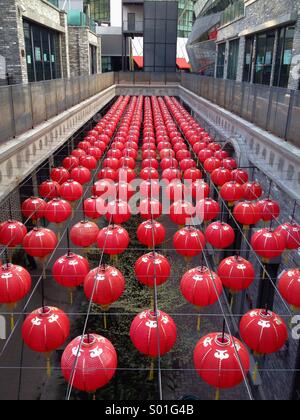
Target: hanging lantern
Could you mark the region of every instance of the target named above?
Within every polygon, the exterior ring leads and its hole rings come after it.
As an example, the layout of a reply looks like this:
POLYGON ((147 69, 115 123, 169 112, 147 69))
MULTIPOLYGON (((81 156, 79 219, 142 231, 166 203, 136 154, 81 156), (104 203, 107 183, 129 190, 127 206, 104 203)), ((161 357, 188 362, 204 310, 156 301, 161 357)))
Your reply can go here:
POLYGON ((100 230, 97 240, 99 248, 104 251, 104 253, 112 256, 116 255, 121 254, 128 248, 130 242, 130 238, 128 232, 122 227, 118 225, 111 225, 107 227, 100 230))
POLYGON ((266 260, 274 259, 275 258, 280 257, 283 253, 285 249, 285 241, 284 236, 277 232, 271 229, 261 229, 253 235, 251 240, 251 244, 255 252, 261 257, 266 260))
POLYGON ((142 223, 138 228, 137 233, 137 237, 140 243, 150 248, 152 247, 161 245, 165 240, 166 236, 166 231, 163 225, 160 223, 156 221, 149 220, 147 221, 142 223))
POLYGON ((94 220, 98 219, 104 215, 105 213, 105 202, 101 197, 93 196, 92 197, 85 200, 83 205, 84 213, 86 217, 94 220))
POLYGON ((86 168, 91 171, 96 169, 97 167, 97 160, 92 156, 88 155, 80 158, 80 165, 86 168))
POLYGON ((221 187, 225 184, 231 181, 232 179, 231 171, 225 168, 221 167, 214 170, 211 175, 211 179, 213 183, 217 186, 221 187))
POLYGON ((186 186, 182 183, 180 179, 175 179, 170 182, 166 182, 165 194, 168 199, 172 202, 174 202, 182 200, 188 195, 188 190, 186 186))
POLYGON ((43 259, 53 252, 57 246, 58 242, 56 234, 52 231, 48 229, 44 228, 39 228, 35 228, 26 235, 23 240, 23 247, 26 253, 30 256, 43 259))
POLYGON ((155 179, 159 179, 159 174, 157 170, 153 168, 144 168, 140 173, 140 178, 144 180, 155 179))
POLYGON ((286 243, 286 249, 291 250, 295 250, 299 248, 300 246, 300 225, 293 223, 287 223, 280 226, 276 229, 276 232, 280 233, 284 238, 286 243))
POLYGON ((91 180, 91 174, 90 170, 83 166, 78 166, 78 167, 73 169, 71 172, 71 179, 72 179, 82 185, 89 183, 91 180))
POLYGON ((180 226, 185 226, 190 219, 194 217, 195 213, 195 209, 193 205, 189 202, 187 201, 179 200, 172 204, 170 208, 170 218, 172 222, 180 226))
POLYGON ((78 247, 86 248, 90 247, 96 243, 99 232, 99 228, 98 227, 95 223, 88 221, 84 221, 86 220, 80 222, 73 226, 70 232, 70 238, 74 245, 78 247))
POLYGON ((181 171, 185 172, 186 171, 189 169, 196 168, 196 163, 193 159, 189 158, 190 159, 185 159, 181 161, 180 162, 180 167, 181 171))
POLYGON ((245 346, 237 339, 226 334, 220 333, 211 333, 200 340, 195 348, 194 357, 194 362, 197 372, 204 382, 217 389, 216 390, 234 388, 243 382, 244 378, 248 373, 250 369, 250 356, 245 346))
POLYGON ((78 148, 86 152, 87 152, 90 147, 91 147, 91 143, 88 141, 82 141, 78 144, 78 148))
POLYGON ((162 179, 170 182, 175 179, 181 179, 181 171, 175 168, 171 168, 164 170, 162 173, 162 179))
POLYGON ((265 355, 274 353, 280 350, 284 346, 288 339, 288 333, 287 328, 283 320, 276 314, 270 311, 263 309, 256 309, 249 312, 245 315, 243 317, 240 324, 240 333, 241 337, 248 347, 256 353, 260 355, 265 355))
POLYGON ((265 200, 258 201, 256 205, 259 212, 262 220, 266 222, 270 221, 279 217, 280 213, 280 207, 278 203, 272 200, 267 199, 265 200))
POLYGON ((70 174, 68 170, 63 167, 59 167, 57 168, 53 168, 51 172, 51 180, 61 185, 62 184, 70 179, 70 174))
POLYGON ((204 162, 204 167, 205 171, 211 174, 212 172, 218 168, 222 167, 222 161, 219 160, 219 159, 212 157, 208 159, 204 162))
POLYGON ((243 183, 244 198, 245 200, 250 201, 255 201, 259 199, 262 196, 263 192, 262 187, 256 182, 248 182, 244 184, 243 183))
POLYGON ((99 149, 96 147, 91 147, 87 150, 87 154, 93 156, 97 161, 100 160, 103 154, 103 152, 99 149))
POLYGON ((79 166, 79 159, 74 156, 67 156, 63 161, 63 167, 69 171, 69 172, 73 169, 79 166))
POLYGON ((209 197, 210 192, 210 188, 208 184, 203 180, 198 180, 192 183, 192 196, 196 201, 197 204, 198 202, 198 201, 209 197))
POLYGON ((256 204, 251 202, 239 202, 235 207, 233 213, 235 220, 245 227, 249 227, 250 225, 254 225, 258 223, 260 220, 260 214, 258 211, 256 204))
POLYGON ((249 174, 245 171, 240 169, 236 169, 231 172, 232 180, 236 182, 237 182, 242 185, 246 183, 248 183, 249 179, 249 174))
POLYGON ((189 168, 191 169, 187 169, 184 173, 184 176, 183 176, 185 180, 189 180, 193 182, 197 181, 202 179, 202 173, 199 169, 195 168, 189 168))
POLYGON ((149 220, 153 218, 154 219, 158 219, 162 214, 162 206, 160 202, 160 201, 153 199, 145 199, 140 202, 140 206, 139 208, 141 217, 144 219, 149 220))
POLYGON ((199 219, 205 221, 203 222, 207 222, 217 218, 219 215, 221 211, 220 206, 217 202, 212 199, 208 198, 201 200, 197 202, 196 207, 196 215, 199 219))
POLYGON ((227 151, 223 150, 217 150, 216 152, 215 150, 214 157, 215 157, 220 160, 223 161, 223 160, 228 158, 229 157, 229 153, 227 151))
POLYGON ((218 274, 224 286, 229 289, 233 292, 238 292, 246 289, 251 286, 255 279, 255 270, 253 266, 250 262, 239 256, 225 258, 220 264, 218 270, 218 274))
POLYGON ((174 168, 177 169, 179 165, 178 166, 178 162, 175 158, 169 157, 162 159, 160 163, 161 168, 163 171, 170 168, 174 168))
POLYGON ((167 282, 171 274, 171 267, 169 261, 163 256, 157 253, 152 252, 148 254, 144 255, 138 259, 135 265, 135 275, 138 281, 142 284, 152 288, 155 286, 159 286, 167 282))
POLYGON ((125 290, 125 280, 123 276, 120 271, 113 267, 105 265, 103 265, 89 272, 84 281, 84 291, 86 296, 88 300, 93 299, 93 302, 101 306, 105 309, 118 300, 123 294, 125 290))
POLYGON ((5 264, 0 266, 0 304, 12 305, 24 299, 25 297, 30 291, 32 283, 31 277, 28 271, 23 268, 23 267, 11 264, 5 264))
POLYGON ((229 206, 232 206, 236 202, 243 198, 243 190, 242 186, 234 181, 231 181, 223 185, 220 191, 221 196, 225 201, 229 203, 229 206))
POLYGON ((150 199, 150 198, 158 200, 160 196, 160 186, 159 181, 155 180, 149 180, 145 181, 145 180, 141 182, 140 187, 140 194, 141 198, 146 198, 150 199))
POLYGON ((185 299, 193 305, 199 308, 207 307, 216 303, 221 295, 223 290, 222 284, 220 279, 217 274, 211 271, 206 267, 198 267, 188 271, 182 278, 180 286, 181 292, 185 299))
POLYGON ((7 246, 9 248, 14 248, 17 246, 21 245, 25 236, 27 232, 27 230, 26 226, 22 223, 18 221, 14 220, 10 220, 0 223, 0 243, 3 245, 7 246))
POLYGON ((284 272, 279 279, 279 283, 278 288, 282 296, 288 303, 290 305, 297 310, 300 308, 300 269, 291 269, 284 272))
POLYGON ((118 182, 125 182, 129 183, 136 179, 136 174, 134 170, 127 167, 121 167, 117 172, 117 178, 118 182))
POLYGON ((92 188, 92 192, 94 196, 100 197, 104 200, 108 200, 107 199, 111 200, 115 199, 117 195, 115 183, 111 180, 107 179, 102 179, 96 182, 95 182, 92 188))
POLYGON ((225 159, 221 162, 223 162, 223 166, 227 169, 232 170, 234 170, 238 168, 238 165, 235 159, 230 157, 225 159))
POLYGON ((54 223, 59 224, 64 222, 70 218, 72 214, 72 208, 68 202, 62 199, 56 198, 48 202, 46 206, 44 215, 45 219, 51 223, 54 223))
POLYGON ((157 170, 158 170, 159 166, 159 162, 155 159, 144 159, 142 162, 142 169, 149 168, 153 168, 157 170))
POLYGON ((98 179, 101 180, 108 180, 117 181, 118 175, 116 171, 110 168, 103 168, 98 174, 98 179))
POLYGON ((69 288, 75 288, 83 284, 85 278, 89 272, 89 263, 87 259, 79 255, 69 252, 64 256, 60 257, 54 264, 52 270, 52 274, 55 281, 62 286, 69 288))
POLYGON ((87 153, 82 149, 78 148, 79 149, 74 149, 71 154, 71 155, 75 157, 76 157, 79 161, 81 157, 86 156, 87 153))
POLYGON ((129 221, 131 217, 131 209, 127 202, 119 199, 115 200, 108 203, 107 210, 105 216, 108 222, 115 224, 120 224, 125 223, 129 221))
MULTIPOLYGON (((214 152, 212 150, 205 148, 200 151, 198 155, 199 161, 203 164, 209 159, 213 157, 214 156, 214 152)), ((214 169, 216 169, 215 167, 214 169)))
POLYGON ((206 231, 206 239, 208 243, 217 249, 224 249, 229 248, 233 244, 235 239, 235 235, 234 231, 232 227, 225 223, 220 222, 216 222, 209 225, 206 231))
POLYGON ((158 311, 156 314, 150 310, 143 312, 136 317, 132 323, 130 331, 130 336, 133 344, 139 352, 147 356, 152 357, 162 356, 168 353, 175 345, 177 337, 177 331, 176 326, 172 318, 164 312, 158 311))
POLYGON ((69 180, 61 186, 60 194, 62 198, 68 201, 73 202, 77 201, 78 200, 82 197, 83 193, 83 188, 81 184, 76 181, 72 180, 69 180))
POLYGON ((39 186, 39 195, 44 198, 48 199, 52 200, 51 199, 59 197, 60 195, 61 185, 56 182, 49 180, 44 182, 39 186))
POLYGON ((200 254, 204 250, 206 243, 205 237, 201 231, 195 228, 191 227, 187 227, 180 230, 176 233, 174 237, 173 244, 175 249, 178 254, 188 258, 194 257, 200 254))
POLYGON ((62 357, 61 364, 62 372, 65 379, 69 384, 71 380, 74 388, 84 392, 93 393, 108 384, 114 376, 117 368, 117 355, 115 349, 109 340, 101 336, 94 334, 89 334, 83 337, 78 337, 69 344, 65 350, 62 357), (76 369, 73 368, 76 363, 76 369))
POLYGON ((39 220, 43 218, 46 206, 46 202, 42 199, 38 197, 31 197, 23 202, 21 210, 24 217, 33 221, 35 221, 39 220))
POLYGON ((53 307, 43 307, 32 312, 25 320, 22 327, 22 337, 26 345, 33 351, 46 354, 49 358, 50 353, 60 348, 66 341, 70 333, 70 322, 66 314, 60 309, 53 307))
POLYGON ((120 166, 119 165, 119 160, 115 158, 106 158, 103 162, 103 168, 108 168, 112 169, 116 171, 118 170, 120 166))

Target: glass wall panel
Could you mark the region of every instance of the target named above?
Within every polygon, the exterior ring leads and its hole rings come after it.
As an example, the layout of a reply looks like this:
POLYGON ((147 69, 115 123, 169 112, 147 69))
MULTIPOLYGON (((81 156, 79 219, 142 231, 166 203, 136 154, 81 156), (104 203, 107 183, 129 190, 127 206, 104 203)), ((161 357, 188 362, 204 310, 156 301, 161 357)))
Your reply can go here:
POLYGON ((254 45, 254 37, 248 37, 250 38, 246 38, 245 55, 244 61, 243 80, 245 82, 251 82, 252 70, 253 55, 254 45))
POLYGON ((227 79, 234 80, 236 80, 237 74, 238 63, 239 49, 239 39, 238 39, 231 41, 229 44, 229 49, 228 66, 227 79))
POLYGON ((295 30, 294 25, 289 27, 285 27, 280 29, 279 31, 277 52, 275 65, 274 86, 282 87, 287 88, 288 84, 291 64, 292 60, 293 46, 295 30))
POLYGON ((217 64, 217 78, 224 78, 224 70, 225 60, 226 44, 224 43, 218 45, 218 49, 217 64))
POLYGON ((274 31, 271 31, 257 35, 257 46, 255 68, 254 83, 270 85, 271 81, 272 68, 274 51, 275 36, 276 32, 274 31))

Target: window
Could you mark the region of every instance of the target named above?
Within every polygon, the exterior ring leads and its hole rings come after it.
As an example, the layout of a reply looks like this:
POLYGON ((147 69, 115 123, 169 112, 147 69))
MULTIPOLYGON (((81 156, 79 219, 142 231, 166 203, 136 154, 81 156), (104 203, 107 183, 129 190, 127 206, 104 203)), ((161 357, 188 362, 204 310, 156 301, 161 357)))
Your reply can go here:
POLYGON ((269 85, 271 84, 271 79, 273 60, 274 51, 275 37, 276 31, 270 31, 265 33, 260 34, 257 36, 256 59, 255 66, 254 83, 269 85))
POLYGON ((295 26, 291 26, 279 29, 278 45, 275 66, 274 82, 274 86, 286 88, 288 85, 291 63, 292 61, 293 45, 295 30, 295 26))
POLYGON ((90 13, 91 19, 92 19, 100 24, 103 22, 104 23, 109 23, 111 18, 110 13, 110 0, 85 0, 84 3, 85 9, 89 4, 90 8, 90 13))
POLYGON ((228 66, 227 79, 234 80, 236 80, 237 76, 238 63, 239 49, 239 39, 238 39, 231 41, 229 44, 229 49, 228 66))
POLYGON ((96 74, 97 72, 97 47, 92 45, 90 45, 90 74, 96 74))
POLYGON ((224 74, 225 58, 226 47, 226 43, 223 43, 218 45, 217 67, 217 72, 216 74, 217 78, 224 78, 224 74))
POLYGON ((243 81, 246 82, 251 83, 253 57, 254 45, 254 37, 253 37, 246 38, 245 54, 244 63, 243 77, 243 81))

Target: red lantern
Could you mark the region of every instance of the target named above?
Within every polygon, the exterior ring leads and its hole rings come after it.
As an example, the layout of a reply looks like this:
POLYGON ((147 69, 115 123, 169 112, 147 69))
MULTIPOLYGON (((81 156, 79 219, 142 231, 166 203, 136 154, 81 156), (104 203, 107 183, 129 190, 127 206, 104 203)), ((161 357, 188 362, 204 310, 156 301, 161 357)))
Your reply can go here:
POLYGON ((204 162, 204 169, 209 173, 211 173, 218 168, 220 168, 222 165, 222 161, 219 160, 219 159, 212 157, 208 159, 204 162))
POLYGON ((117 172, 117 180, 120 182, 125 182, 129 183, 133 181, 136 177, 135 171, 132 169, 125 167, 121 167, 117 172))
POLYGON ((300 269, 291 269, 286 271, 282 274, 280 278, 278 287, 281 294, 284 299, 292 306, 296 309, 300 308, 300 269))
POLYGON ((234 231, 231 226, 225 223, 219 222, 215 222, 208 226, 207 230, 206 231, 206 239, 214 248, 219 249, 225 249, 230 247, 233 243, 235 239, 235 235, 234 231))
POLYGON ((203 149, 199 152, 198 157, 199 159, 202 164, 206 161, 214 156, 214 152, 212 150, 208 149, 203 149))
POLYGON ((115 349, 109 340, 101 336, 94 334, 89 334, 83 337, 78 337, 68 345, 63 354, 61 362, 62 372, 65 379, 68 383, 72 382, 74 388, 84 392, 92 393, 108 384, 115 374, 117 367, 117 355, 115 349), (74 369, 75 363, 77 368, 74 369))
POLYGON ((70 171, 75 168, 79 166, 79 159, 74 156, 67 156, 63 161, 63 167, 69 171, 70 171))
POLYGON ((83 193, 83 188, 81 184, 76 181, 72 180, 69 180, 61 186, 60 194, 62 198, 68 201, 73 202, 77 201, 78 200, 82 197, 83 193))
POLYGON ((226 169, 233 170, 237 169, 238 166, 236 160, 232 158, 227 158, 222 161, 223 163, 223 165, 226 169))
POLYGON ((103 154, 103 152, 99 149, 96 147, 90 147, 87 152, 87 154, 93 156, 97 161, 100 160, 103 154))
POLYGON ((248 261, 238 256, 225 258, 220 264, 218 270, 218 274, 224 286, 229 289, 233 292, 238 292, 249 288, 255 279, 255 270, 252 264, 248 261))
POLYGON ((142 169, 149 168, 153 168, 157 170, 159 168, 159 164, 157 160, 155 159, 146 159, 142 161, 142 169))
POLYGON ((9 264, 5 264, 0 267, 0 304, 4 304, 9 305, 14 304, 23 299, 29 292, 31 288, 32 282, 31 277, 27 270, 20 266, 9 264))
POLYGON ((59 224, 64 222, 68 219, 69 219, 72 214, 72 209, 70 205, 67 201, 57 198, 54 199, 47 203, 45 210, 45 219, 52 223, 54 223, 59 224))
POLYGON ((80 158, 80 165, 86 168, 91 171, 96 169, 97 167, 97 160, 92 156, 88 155, 80 158))
POLYGON ((59 197, 60 195, 61 186, 56 182, 48 180, 48 181, 43 182, 39 187, 39 195, 44 198, 51 199, 59 197))
POLYGON ((256 309, 249 312, 245 315, 243 317, 240 324, 240 334, 243 340, 249 348, 258 354, 265 355, 274 353, 280 350, 284 345, 288 339, 288 333, 287 328, 283 320, 276 314, 268 310, 256 309))
POLYGON ((279 257, 282 255, 285 249, 285 241, 284 236, 277 232, 271 229, 261 229, 253 235, 251 240, 251 244, 255 252, 261 257, 267 260, 279 257))
POLYGON ((34 221, 36 221, 44 217, 44 214, 46 206, 46 202, 40 198, 38 197, 31 197, 23 202, 22 205, 22 213, 25 218, 34 221))
POLYGON ((175 179, 181 179, 181 174, 180 170, 179 170, 175 168, 171 168, 164 170, 162 174, 162 179, 166 180, 170 182, 175 179))
POLYGON ((180 162, 180 167, 181 171, 185 172, 186 171, 189 169, 194 168, 196 167, 196 163, 193 159, 189 158, 191 159, 185 159, 180 162))
POLYGON ((243 183, 244 198, 245 200, 250 201, 255 201, 259 199, 262 196, 263 192, 262 187, 256 182, 249 182, 244 184, 243 183))
POLYGON ((220 191, 221 197, 227 202, 231 205, 237 201, 238 201, 243 198, 243 190, 242 186, 234 181, 232 181, 223 185, 220 191))
POLYGON ((76 181, 82 185, 86 184, 91 181, 91 174, 90 170, 83 166, 78 166, 78 167, 73 169, 71 172, 71 180, 72 178, 75 182, 76 181))
POLYGON ((32 350, 36 352, 48 354, 60 348, 66 341, 70 333, 70 322, 66 314, 60 309, 53 307, 44 307, 32 312, 24 321, 22 329, 22 337, 26 345, 32 350))
POLYGON ((225 150, 218 150, 214 153, 214 157, 223 161, 225 159, 229 157, 228 151, 227 153, 225 150))
POLYGON ((89 265, 88 260, 79 255, 70 252, 64 256, 60 257, 54 264, 52 270, 52 274, 55 281, 62 286, 69 288, 75 288, 83 284, 85 278, 89 272, 89 265))
POLYGON ((110 168, 105 168, 101 170, 98 175, 98 179, 101 180, 103 179, 108 180, 116 181, 118 177, 117 172, 114 170, 110 168))
POLYGON ((120 224, 125 223, 129 221, 131 217, 131 209, 127 202, 126 202, 119 199, 108 203, 107 211, 105 216, 108 222, 115 224, 120 224))
POLYGON ((191 258, 197 256, 202 252, 205 247, 206 243, 205 238, 202 232, 195 228, 191 227, 187 227, 180 230, 175 234, 173 242, 176 252, 181 255, 185 257, 191 258))
POLYGON ((70 179, 70 174, 68 170, 63 167, 58 167, 60 168, 53 168, 51 172, 51 180, 61 185, 69 179, 70 179))
POLYGON ((260 213, 261 219, 266 222, 273 220, 274 218, 276 219, 279 217, 280 213, 280 207, 278 203, 272 200, 266 199, 267 200, 262 200, 257 203, 257 208, 260 213))
POLYGON ((88 141, 83 141, 78 144, 78 148, 86 152, 87 152, 90 147, 91 147, 91 143, 88 141))
POLYGON ((155 199, 159 199, 160 195, 160 186, 159 181, 155 180, 149 180, 145 181, 142 181, 140 185, 140 195, 142 198, 146 198, 150 199, 151 198, 155 199))
POLYGON ((84 281, 84 290, 85 294, 89 300, 93 298, 93 302, 105 308, 109 307, 112 304, 118 300, 123 294, 125 290, 125 280, 123 276, 120 271, 113 267, 104 265, 91 271, 86 277, 84 281))
POLYGON ((176 326, 172 318, 164 312, 158 311, 157 314, 149 310, 143 312, 136 317, 131 325, 130 336, 133 344, 139 352, 147 356, 152 357, 162 356, 170 352, 176 343, 177 335, 177 331, 176 326))
POLYGON ((225 184, 231 181, 232 179, 231 171, 225 168, 223 168, 221 167, 214 170, 211 175, 211 179, 215 185, 221 187, 225 184))
POLYGON ((157 179, 159 179, 159 175, 157 170, 153 168, 144 168, 140 173, 140 178, 144 180, 157 179))
POLYGON ((243 170, 239 169, 238 169, 231 171, 232 180, 236 182, 237 182, 242 185, 248 182, 249 180, 249 176, 247 172, 243 170))
POLYGON ((53 252, 56 247, 58 243, 57 237, 55 233, 49 229, 43 228, 35 228, 25 236, 23 240, 23 247, 27 254, 33 257, 40 258, 44 258, 53 252))
POLYGON ((259 222, 260 218, 260 215, 257 208, 256 204, 249 202, 241 202, 236 205, 234 209, 233 214, 236 220, 236 221, 245 226, 255 225, 255 224, 259 222))
POLYGON ((170 208, 170 218, 172 222, 176 224, 181 226, 185 226, 189 220, 190 219, 194 217, 195 213, 195 209, 193 205, 189 202, 187 201, 179 200, 172 204, 170 208))
POLYGON ((196 201, 196 203, 200 200, 204 199, 209 197, 210 192, 210 188, 208 184, 203 180, 199 180, 192 183, 192 196, 196 201))
POLYGON ((198 267, 188 271, 182 278, 180 286, 181 292, 185 299, 196 307, 201 308, 206 307, 212 305, 217 302, 222 293, 223 289, 221 281, 217 275, 217 274, 211 271, 206 267, 198 267))
POLYGON ((27 232, 27 229, 25 225, 18 221, 13 220, 9 220, 0 224, 0 243, 10 248, 13 248, 21 244, 22 244, 24 238, 27 232))
POLYGON ((250 369, 250 357, 248 352, 244 345, 237 339, 226 334, 218 333, 211 333, 200 340, 195 348, 194 357, 194 362, 197 372, 202 379, 211 386, 220 389, 228 389, 237 386, 243 382, 244 378, 248 373, 250 369))
POLYGON ((97 225, 95 223, 88 221, 82 221, 73 226, 70 232, 70 236, 71 240, 75 246, 80 247, 87 248, 95 244, 97 240, 97 237, 99 233, 99 229, 97 225))
POLYGON ((85 217, 95 220, 101 217, 105 214, 105 201, 100 197, 94 196, 85 200, 83 205, 85 217))
POLYGON ((104 168, 108 168, 112 169, 116 171, 120 168, 118 159, 114 158, 108 158, 103 161, 103 166, 104 168))
POLYGON ((149 220, 147 221, 142 223, 138 228, 137 233, 137 237, 140 243, 150 248, 154 246, 158 246, 162 244, 164 241, 166 237, 166 231, 163 225, 160 223, 156 221, 149 220))
POLYGON ((140 206, 139 208, 141 217, 144 219, 148 220, 153 219, 158 219, 162 214, 162 207, 161 203, 157 200, 153 199, 145 199, 140 202, 140 206))
POLYGON ((165 283, 169 278, 171 274, 171 267, 169 261, 163 256, 157 253, 152 252, 148 254, 144 255, 138 259, 135 265, 135 274, 138 281, 143 284, 147 286, 152 288, 156 285, 159 286, 165 283))
POLYGON ((210 221, 217 218, 220 212, 221 211, 220 206, 217 202, 209 198, 207 198, 201 200, 197 202, 196 207, 196 216, 201 220, 206 221, 204 222, 210 221))
POLYGON ((73 150, 71 154, 73 156, 80 160, 81 157, 86 156, 86 152, 82 149, 78 149, 80 148, 73 150))
POLYGON ((300 246, 300 225, 293 223, 294 224, 287 223, 280 226, 276 229, 276 232, 280 233, 284 238, 286 243, 286 249, 293 250, 297 250, 300 246))
POLYGON ((129 247, 130 239, 128 233, 123 227, 116 225, 110 225, 110 226, 102 229, 99 233, 97 240, 99 248, 103 250, 105 254, 112 255, 116 255, 121 254, 129 247))
POLYGON ((202 173, 199 169, 195 168, 190 168, 192 169, 187 169, 184 173, 184 179, 187 180, 192 180, 190 181, 194 182, 198 180, 202 179, 202 173))

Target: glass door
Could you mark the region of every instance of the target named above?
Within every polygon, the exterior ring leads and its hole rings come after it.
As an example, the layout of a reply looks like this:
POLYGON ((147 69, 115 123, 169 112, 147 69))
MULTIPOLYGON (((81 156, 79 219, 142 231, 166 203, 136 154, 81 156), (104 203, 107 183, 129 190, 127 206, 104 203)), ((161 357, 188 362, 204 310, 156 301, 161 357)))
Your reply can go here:
POLYGON ((226 44, 224 43, 218 45, 218 49, 217 64, 217 75, 216 73, 217 78, 224 78, 224 72, 225 60, 226 44))
POLYGON ((278 47, 275 67, 274 86, 286 88, 288 87, 289 78, 293 52, 293 46, 295 31, 294 25, 289 27, 280 28, 279 33, 278 47))
POLYGON ((239 39, 238 39, 231 41, 229 44, 229 51, 228 64, 228 68, 227 79, 232 80, 236 80, 237 76, 238 63, 239 49, 239 39))
POLYGON ((274 51, 275 37, 276 32, 274 31, 264 33, 257 35, 257 47, 256 58, 254 79, 254 83, 260 84, 271 85, 271 79, 273 60, 274 51))

